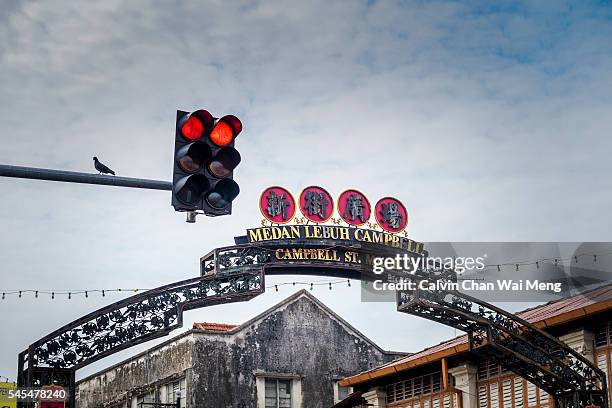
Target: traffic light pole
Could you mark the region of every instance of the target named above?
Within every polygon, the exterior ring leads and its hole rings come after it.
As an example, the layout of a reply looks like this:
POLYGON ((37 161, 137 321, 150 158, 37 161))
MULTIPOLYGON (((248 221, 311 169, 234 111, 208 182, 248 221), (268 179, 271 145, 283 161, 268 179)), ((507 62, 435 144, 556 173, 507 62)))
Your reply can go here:
POLYGON ((28 167, 5 165, 0 164, 0 176, 7 177, 41 180, 89 184, 146 189, 172 191, 172 183, 167 181, 122 177, 58 170, 28 167))

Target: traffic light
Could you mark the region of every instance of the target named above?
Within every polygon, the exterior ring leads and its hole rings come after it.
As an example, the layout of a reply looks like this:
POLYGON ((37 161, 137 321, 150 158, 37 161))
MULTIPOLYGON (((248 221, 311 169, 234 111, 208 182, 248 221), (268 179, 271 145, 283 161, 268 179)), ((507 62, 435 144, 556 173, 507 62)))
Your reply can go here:
POLYGON ((219 119, 215 118, 206 110, 198 110, 190 113, 182 111, 177 111, 174 158, 172 204, 176 211, 203 211, 205 215, 214 216, 231 214, 231 203, 239 193, 239 186, 233 179, 233 171, 241 160, 240 154, 234 147, 235 139, 242 130, 242 123, 236 116, 226 115, 219 119))

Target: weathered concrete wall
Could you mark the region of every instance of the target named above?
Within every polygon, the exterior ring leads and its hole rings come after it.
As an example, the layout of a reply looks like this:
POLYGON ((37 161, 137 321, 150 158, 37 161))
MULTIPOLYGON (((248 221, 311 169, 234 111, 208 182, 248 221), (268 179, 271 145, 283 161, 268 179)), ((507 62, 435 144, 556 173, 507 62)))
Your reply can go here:
POLYGON ((192 335, 188 335, 142 354, 130 361, 113 367, 100 375, 94 376, 79 383, 77 391, 77 408, 93 408, 106 407, 144 393, 147 389, 183 376, 186 370, 192 366, 192 348, 193 340, 192 335))
POLYGON ((270 311, 241 326, 234 332, 194 331, 173 340, 79 383, 77 394, 77 408, 115 407, 132 399, 185 376, 187 384, 186 399, 188 408, 257 408, 257 377, 261 387, 264 383, 262 376, 285 376, 299 382, 299 387, 295 383, 293 408, 328 408, 333 405, 334 381, 380 365, 396 357, 385 353, 358 333, 305 291, 297 293, 270 311))
POLYGON ((296 300, 275 311, 262 320, 244 328, 233 336, 224 335, 194 334, 194 349, 192 379, 188 392, 190 407, 207 408, 231 407, 238 408, 256 408, 256 388, 255 373, 260 372, 287 374, 295 374, 301 378, 303 408, 330 408, 333 404, 333 383, 335 379, 364 371, 389 361, 392 357, 385 354, 332 317, 306 296, 301 296, 296 300))

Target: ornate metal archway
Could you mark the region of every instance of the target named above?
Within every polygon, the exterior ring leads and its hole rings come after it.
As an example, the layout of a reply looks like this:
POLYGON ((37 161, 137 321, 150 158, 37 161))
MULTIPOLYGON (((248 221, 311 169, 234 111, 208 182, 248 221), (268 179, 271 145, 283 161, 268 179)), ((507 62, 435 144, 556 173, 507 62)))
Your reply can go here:
MULTIPOLYGON (((409 240, 378 242, 372 230, 373 241, 314 239, 288 239, 284 238, 255 242, 245 237, 237 237, 235 246, 216 249, 201 259, 201 276, 157 288, 125 299, 91 313, 66 325, 33 343, 18 356, 18 381, 20 386, 34 387, 54 383, 67 387, 72 391, 68 407, 74 408, 75 370, 119 351, 168 334, 183 324, 182 311, 224 303, 249 300, 265 291, 265 275, 282 274, 322 275, 367 280, 376 279, 367 263, 371 257, 404 254, 415 257, 424 256, 422 245, 409 240)), ((416 291, 398 293, 398 311, 413 314, 457 328, 468 333, 470 349, 479 351, 549 392, 554 397, 556 408, 578 408, 590 403, 608 408, 606 375, 589 361, 560 341, 525 321, 492 305, 458 292, 416 291)), ((418 272, 414 278, 438 279, 456 281, 457 277, 452 270, 418 272)), ((34 406, 20 403, 21 408, 34 406)))

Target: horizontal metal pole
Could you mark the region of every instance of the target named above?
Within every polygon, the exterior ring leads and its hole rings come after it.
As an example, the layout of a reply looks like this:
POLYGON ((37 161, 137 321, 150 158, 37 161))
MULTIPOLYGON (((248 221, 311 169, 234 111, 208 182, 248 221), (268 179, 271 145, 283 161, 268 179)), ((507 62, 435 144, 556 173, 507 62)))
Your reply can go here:
POLYGON ((28 167, 5 165, 0 164, 0 176, 7 177, 54 181, 87 184, 92 184, 112 186, 136 188, 172 191, 172 183, 167 181, 154 180, 94 174, 68 171, 28 167))

